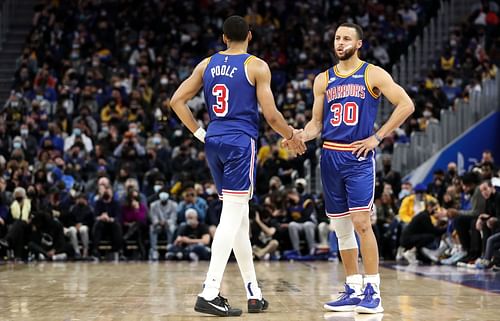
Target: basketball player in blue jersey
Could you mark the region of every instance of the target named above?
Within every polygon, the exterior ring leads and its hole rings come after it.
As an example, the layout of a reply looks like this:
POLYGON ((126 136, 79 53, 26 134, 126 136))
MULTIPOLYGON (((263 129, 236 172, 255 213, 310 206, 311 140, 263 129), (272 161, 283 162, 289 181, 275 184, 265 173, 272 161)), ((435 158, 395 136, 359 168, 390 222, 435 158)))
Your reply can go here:
POLYGON ((256 141, 258 137, 259 120, 258 103, 261 107, 264 117, 271 127, 290 143, 289 147, 301 154, 305 152, 305 145, 298 135, 299 132, 288 125, 280 112, 276 108, 270 86, 271 74, 268 65, 260 59, 247 53, 247 49, 251 36, 248 24, 241 16, 232 16, 225 21, 223 27, 223 40, 227 45, 227 50, 217 53, 198 64, 191 75, 180 86, 171 98, 171 106, 183 123, 200 141, 204 142, 208 164, 223 204, 220 222, 217 228, 212 245, 212 255, 202 293, 198 295, 194 310, 198 312, 222 316, 240 316, 243 310, 230 307, 226 299, 219 295, 220 284, 231 250, 233 250, 243 279, 248 301, 248 312, 260 312, 268 308, 268 303, 263 297, 256 278, 249 235, 249 208, 248 203, 253 193, 256 163, 256 141), (210 120, 207 131, 199 126, 186 104, 203 87, 210 120))
POLYGON ((373 205, 375 181, 375 149, 384 137, 400 126, 414 111, 414 105, 405 91, 393 81, 392 77, 383 69, 360 60, 357 54, 362 45, 363 31, 357 24, 346 23, 339 26, 335 33, 334 48, 339 63, 317 76, 313 88, 314 93, 313 116, 300 135, 306 141, 316 138, 320 134, 323 141, 321 160, 321 175, 324 192, 326 214, 330 218, 338 239, 342 260, 346 275, 345 292, 336 300, 325 304, 324 308, 330 311, 355 311, 359 313, 383 313, 380 295, 380 280, 378 268, 378 250, 370 220, 370 214, 373 205), (373 131, 380 97, 382 94, 396 107, 389 119, 377 132, 373 131), (358 268, 358 250, 354 230, 359 236, 365 275, 361 275, 358 268))

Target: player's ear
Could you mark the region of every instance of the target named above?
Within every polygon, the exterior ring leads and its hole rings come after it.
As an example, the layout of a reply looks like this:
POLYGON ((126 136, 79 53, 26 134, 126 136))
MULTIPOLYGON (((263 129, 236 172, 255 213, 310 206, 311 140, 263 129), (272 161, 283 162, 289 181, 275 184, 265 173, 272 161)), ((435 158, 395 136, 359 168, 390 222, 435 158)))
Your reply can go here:
POLYGON ((356 48, 359 49, 362 47, 362 40, 358 40, 357 43, 356 48))
POLYGON ((248 31, 247 40, 249 43, 251 41, 253 36, 252 37, 252 32, 250 31, 248 31))
POLYGON ((222 37, 223 39, 223 43, 227 45, 228 41, 228 39, 224 33, 222 37))

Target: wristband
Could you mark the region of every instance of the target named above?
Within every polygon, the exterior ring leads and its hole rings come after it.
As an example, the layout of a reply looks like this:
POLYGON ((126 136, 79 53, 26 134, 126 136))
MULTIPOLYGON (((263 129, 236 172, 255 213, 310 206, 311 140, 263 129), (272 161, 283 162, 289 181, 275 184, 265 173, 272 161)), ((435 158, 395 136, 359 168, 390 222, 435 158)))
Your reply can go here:
POLYGON ((204 143, 205 141, 206 132, 203 128, 199 127, 193 134, 194 136, 202 142, 204 143))
POLYGON ((381 139, 381 137, 376 134, 378 133, 375 133, 374 135, 375 139, 379 142, 377 143, 381 143, 383 139, 382 137, 381 139))

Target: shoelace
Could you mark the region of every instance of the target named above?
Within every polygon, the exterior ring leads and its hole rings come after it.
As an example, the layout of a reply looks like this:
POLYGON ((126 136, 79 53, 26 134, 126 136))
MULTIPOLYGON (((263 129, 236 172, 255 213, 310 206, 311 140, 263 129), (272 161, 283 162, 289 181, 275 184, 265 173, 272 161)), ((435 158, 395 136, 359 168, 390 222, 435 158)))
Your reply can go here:
POLYGON ((348 299, 351 294, 355 292, 346 285, 345 286, 344 291, 341 291, 339 292, 340 296, 336 299, 339 300, 343 300, 348 299))
POLYGON ((228 310, 232 307, 229 305, 228 300, 220 295, 219 294, 219 299, 222 303, 222 304, 228 308, 228 310))
POLYGON ((376 294, 376 293, 371 285, 369 284, 365 289, 364 293, 363 294, 364 298, 362 299, 365 300, 371 301, 374 294, 376 294))

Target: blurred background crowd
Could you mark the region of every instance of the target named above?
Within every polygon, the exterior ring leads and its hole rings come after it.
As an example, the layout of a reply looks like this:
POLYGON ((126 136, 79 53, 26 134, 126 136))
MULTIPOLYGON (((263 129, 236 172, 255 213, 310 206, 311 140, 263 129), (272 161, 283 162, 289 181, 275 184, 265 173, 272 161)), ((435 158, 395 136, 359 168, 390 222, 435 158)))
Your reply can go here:
MULTIPOLYGON (((207 259, 210 255, 210 243, 220 215, 221 205, 206 164, 203 148, 180 123, 170 110, 169 97, 202 58, 224 49, 220 31, 224 19, 233 14, 242 14, 251 25, 253 36, 248 52, 267 60, 272 70, 272 86, 278 107, 292 126, 300 128, 311 118, 312 85, 315 75, 336 63, 331 49, 333 35, 339 22, 349 21, 362 25, 365 33, 360 58, 389 69, 438 10, 439 2, 430 0, 407 1, 341 0, 295 2, 279 1, 131 1, 101 2, 99 1, 48 1, 36 6, 31 29, 18 60, 10 95, 0 112, 0 254, 8 259, 29 260, 102 259, 105 253, 112 259, 207 259)), ((391 155, 394 142, 408 142, 411 131, 424 131, 429 122, 438 122, 440 109, 452 107, 458 97, 466 99, 471 91, 481 91, 481 80, 496 77, 500 54, 498 5, 479 1, 477 9, 450 30, 449 38, 429 72, 407 88, 416 105, 414 116, 380 144, 381 170, 378 174, 373 224, 384 259, 395 259, 398 252, 412 262, 447 257, 470 263, 484 258, 487 238, 483 228, 497 234, 500 206, 484 207, 495 197, 493 184, 488 185, 493 196, 479 189, 483 181, 499 175, 490 152, 486 151, 475 169, 463 176, 458 176, 455 163, 435 173, 435 180, 428 186, 412 186, 391 169, 391 155), (433 235, 432 242, 424 242, 404 230, 433 235), (412 225, 412 218, 421 212, 427 213, 428 221, 412 225), (433 245, 443 253, 425 251, 433 245), (421 226, 436 229, 422 231, 421 226)), ((252 223, 251 233, 256 258, 336 258, 335 239, 324 213, 321 193, 308 193, 303 164, 306 158, 317 165, 317 142, 308 142, 308 153, 297 158, 290 157, 279 145, 279 137, 262 121, 258 146, 258 175, 251 213, 252 223)), ((208 117, 201 93, 188 103, 202 126, 207 127, 208 117)))

